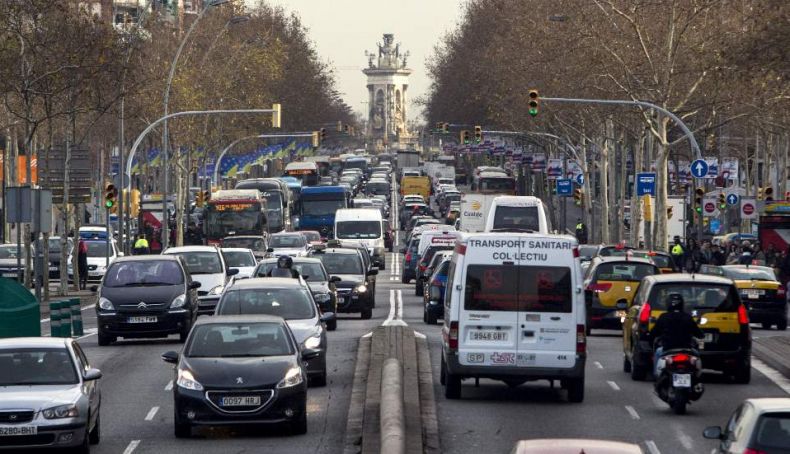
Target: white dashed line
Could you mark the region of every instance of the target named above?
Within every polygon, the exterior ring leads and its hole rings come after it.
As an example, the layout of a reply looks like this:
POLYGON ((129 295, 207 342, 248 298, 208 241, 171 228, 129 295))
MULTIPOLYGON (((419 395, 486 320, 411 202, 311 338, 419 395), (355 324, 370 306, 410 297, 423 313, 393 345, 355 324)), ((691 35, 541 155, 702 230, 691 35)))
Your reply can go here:
POLYGON ((397 292, 396 313, 396 319, 398 320, 402 320, 403 318, 403 305, 402 290, 398 289, 397 292))
POLYGON ((146 421, 152 421, 159 409, 158 405, 154 407, 152 407, 150 411, 148 413, 145 418, 146 421))
POLYGON ((139 440, 132 440, 123 452, 123 454, 131 454, 137 448, 141 441, 139 440))
POLYGON ((171 379, 165 387, 164 390, 167 391, 171 391, 173 388, 173 382, 171 379))
POLYGON ((685 434, 679 426, 675 426, 675 432, 679 441, 687 451, 694 452, 694 446, 692 438, 689 435, 685 434))
POLYGON ((655 442, 651 440, 648 440, 644 442, 650 454, 661 454, 661 453, 657 446, 655 442))
POLYGON ((604 368, 602 364, 600 362, 596 361, 595 360, 594 364, 598 369, 602 369, 604 368))
POLYGON ((632 419, 637 420, 641 419, 640 418, 640 417, 636 410, 631 406, 625 406, 626 411, 628 412, 632 419))
POLYGON ((607 381, 607 384, 615 391, 620 391, 620 387, 613 381, 607 381))

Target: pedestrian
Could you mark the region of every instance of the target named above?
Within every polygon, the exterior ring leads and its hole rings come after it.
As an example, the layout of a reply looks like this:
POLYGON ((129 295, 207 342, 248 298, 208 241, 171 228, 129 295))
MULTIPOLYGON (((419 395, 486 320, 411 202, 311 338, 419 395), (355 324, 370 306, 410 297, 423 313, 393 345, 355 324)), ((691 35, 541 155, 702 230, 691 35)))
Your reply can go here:
POLYGON ((670 250, 670 253, 675 263, 675 268, 679 270, 683 270, 685 265, 685 252, 683 247, 680 243, 680 239, 679 236, 674 236, 674 243, 670 250))
POLYGON ((773 244, 769 244, 765 251, 764 250, 766 266, 774 268, 779 268, 779 254, 777 250, 773 244))
POLYGON ((79 289, 85 290, 87 286, 88 272, 88 261, 87 263, 88 252, 87 243, 82 239, 80 239, 78 245, 78 253, 77 257, 78 261, 79 283, 79 289))
POLYGON ((752 264, 753 258, 751 243, 747 240, 742 242, 741 253, 738 259, 737 263, 743 265, 747 265, 752 264))
POLYGON ((781 262, 780 269, 782 277, 781 283, 787 283, 790 279, 790 247, 789 245, 785 252, 781 262))
POLYGON ((587 228, 586 224, 583 222, 581 218, 577 218, 577 223, 575 227, 575 233, 578 240, 580 244, 586 244, 588 235, 587 228))
POLYGON ((702 262, 702 253, 699 245, 695 239, 689 239, 685 253, 686 259, 686 268, 685 266, 686 271, 690 273, 697 273, 702 262))
POLYGON ((711 247, 711 264, 718 266, 723 266, 726 262, 726 256, 718 244, 713 244, 711 247))
POLYGON ((136 240, 134 244, 134 255, 141 255, 150 254, 150 249, 149 244, 147 240, 143 234, 139 233, 136 236, 136 240))
POLYGON ((759 242, 755 242, 752 248, 752 263, 764 266, 770 266, 767 263, 765 253, 762 248, 759 242))
POLYGON ((737 264, 740 256, 740 251, 738 246, 734 243, 730 243, 728 246, 728 253, 726 259, 726 264, 730 265, 731 264, 737 264))

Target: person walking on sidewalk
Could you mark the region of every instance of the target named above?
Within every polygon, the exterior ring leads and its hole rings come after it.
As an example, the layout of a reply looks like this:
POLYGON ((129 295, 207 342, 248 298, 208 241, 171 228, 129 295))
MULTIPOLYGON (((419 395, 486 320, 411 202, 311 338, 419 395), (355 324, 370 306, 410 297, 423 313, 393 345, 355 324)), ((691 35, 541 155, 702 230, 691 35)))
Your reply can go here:
POLYGON ((79 281, 79 288, 83 290, 87 288, 88 272, 88 264, 87 260, 88 250, 87 245, 83 239, 80 239, 78 245, 78 253, 77 257, 78 261, 79 281))
POLYGON ((136 240, 134 244, 134 251, 135 255, 139 255, 150 254, 150 250, 149 245, 147 240, 143 234, 138 233, 136 240))

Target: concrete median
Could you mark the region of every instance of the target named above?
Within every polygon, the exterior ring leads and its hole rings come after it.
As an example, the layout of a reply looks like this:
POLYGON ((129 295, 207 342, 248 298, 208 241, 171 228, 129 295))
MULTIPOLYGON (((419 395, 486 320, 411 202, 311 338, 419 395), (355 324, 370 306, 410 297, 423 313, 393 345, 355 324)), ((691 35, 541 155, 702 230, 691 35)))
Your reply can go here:
POLYGON ((405 453, 405 423, 403 399, 403 382, 402 369, 399 361, 395 358, 385 359, 382 370, 380 410, 381 454, 400 454, 405 453))

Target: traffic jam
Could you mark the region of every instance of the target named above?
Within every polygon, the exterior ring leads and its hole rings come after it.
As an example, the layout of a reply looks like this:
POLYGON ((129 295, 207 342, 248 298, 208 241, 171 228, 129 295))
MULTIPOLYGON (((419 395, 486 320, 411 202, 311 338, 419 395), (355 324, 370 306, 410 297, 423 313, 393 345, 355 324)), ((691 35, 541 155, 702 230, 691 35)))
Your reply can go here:
MULTIPOLYGON (((450 155, 423 157, 413 149, 375 155, 358 151, 288 164, 282 178, 253 178, 201 195, 192 244, 163 248, 159 234, 162 200, 143 200, 144 215, 132 256, 118 253, 93 265, 87 275, 95 293, 95 336, 80 338, 0 338, 0 450, 30 447, 64 447, 86 452, 100 443, 102 414, 115 413, 126 402, 101 390, 107 374, 94 367, 92 355, 103 359, 140 345, 166 365, 169 415, 163 421, 174 439, 204 438, 216 428, 276 427, 276 436, 320 433, 311 414, 321 411, 312 397, 353 373, 353 355, 345 365, 336 363, 333 341, 353 351, 349 343, 384 322, 407 322, 430 339, 441 430, 448 410, 498 412, 489 402, 507 400, 509 395, 538 399, 542 406, 576 405, 565 412, 618 399, 627 383, 637 386, 642 400, 657 399, 664 406, 655 418, 683 423, 682 414, 706 428, 689 441, 699 452, 790 453, 790 399, 774 395, 728 402, 735 414, 703 412, 706 406, 745 394, 727 389, 749 386, 755 374, 764 386, 765 367, 754 373, 752 347, 755 330, 787 329, 787 292, 772 268, 754 264, 707 265, 695 274, 681 272, 669 251, 642 250, 625 245, 595 245, 552 227, 547 205, 538 197, 517 195, 517 181, 510 171, 497 166, 477 166, 470 172, 450 155), (604 363, 615 363, 619 380, 598 381, 604 363), (706 400, 706 388, 713 388, 716 396, 706 400)), ((660 441, 613 436, 597 451, 589 444, 579 452, 658 452, 660 441)), ((79 236, 104 246, 108 231, 86 226, 79 236)), ((634 403, 624 406, 634 421, 649 417, 634 403)), ((127 454, 146 444, 144 438, 121 450, 127 454)), ((159 403, 150 419, 166 407, 159 403)))

